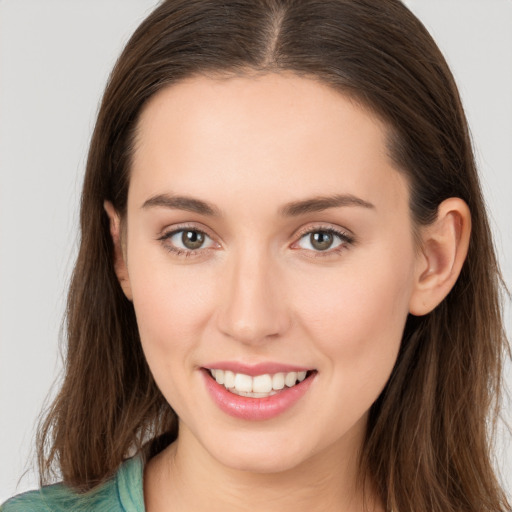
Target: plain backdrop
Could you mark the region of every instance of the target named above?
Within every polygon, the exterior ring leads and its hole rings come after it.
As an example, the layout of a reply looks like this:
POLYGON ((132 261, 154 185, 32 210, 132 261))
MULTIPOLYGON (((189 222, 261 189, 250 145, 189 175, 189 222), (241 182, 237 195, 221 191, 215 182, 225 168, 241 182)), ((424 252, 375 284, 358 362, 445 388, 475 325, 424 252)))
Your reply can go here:
MULTIPOLYGON (((124 44, 138 24, 156 4, 156 0, 0 0, 0 502, 13 494, 37 486, 37 478, 33 468, 34 427, 41 408, 60 371, 59 336, 67 285, 76 249, 79 194, 88 144, 99 102, 108 74, 124 44)), ((469 119, 501 263, 508 286, 512 285, 512 15, 512 0, 407 0, 408 4, 429 29, 445 54, 458 82, 469 119)), ((512 452, 509 435, 503 429, 495 449, 506 488, 512 492, 512 452)), ((511 308, 506 304, 507 332, 512 333, 511 308)), ((504 417, 512 418, 512 408, 508 404, 504 417)))

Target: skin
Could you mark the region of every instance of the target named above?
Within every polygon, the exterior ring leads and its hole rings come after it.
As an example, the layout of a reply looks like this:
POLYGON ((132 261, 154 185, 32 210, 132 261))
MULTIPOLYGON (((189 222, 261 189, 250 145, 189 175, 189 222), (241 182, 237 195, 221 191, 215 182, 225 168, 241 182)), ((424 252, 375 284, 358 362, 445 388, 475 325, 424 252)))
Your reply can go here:
MULTIPOLYGON (((420 230, 422 247, 415 246, 406 178, 395 169, 386 149, 386 127, 377 117, 324 84, 290 74, 220 78, 194 77, 161 91, 149 101, 141 116, 129 190, 125 237, 121 240, 120 218, 110 203, 105 203, 116 248, 116 271, 126 296, 133 301, 145 355, 159 388, 180 418, 179 439, 146 465, 144 487, 148 512, 170 510, 363 511, 363 490, 356 485, 357 455, 361 447, 369 409, 384 387, 394 367, 407 314, 427 314, 444 298, 455 282, 466 253, 470 227, 469 211, 462 201, 453 197, 441 205, 436 223, 420 230), (205 387, 200 368, 219 360, 234 360, 249 364, 271 361, 308 367, 318 372, 308 392, 292 407, 273 419, 253 422, 228 416, 212 401, 205 387), (336 194, 358 198, 368 205, 350 204, 284 217, 281 211, 287 203, 336 194), (219 213, 215 216, 146 202, 161 195, 190 197, 210 203, 219 213), (182 237, 162 238, 179 228, 206 232, 205 244, 192 255, 180 256, 171 250, 182 237), (311 244, 310 233, 328 229, 338 230, 348 239, 333 237, 333 247, 321 252, 311 244)), ((385 510, 368 488, 365 495, 370 510, 385 510)))

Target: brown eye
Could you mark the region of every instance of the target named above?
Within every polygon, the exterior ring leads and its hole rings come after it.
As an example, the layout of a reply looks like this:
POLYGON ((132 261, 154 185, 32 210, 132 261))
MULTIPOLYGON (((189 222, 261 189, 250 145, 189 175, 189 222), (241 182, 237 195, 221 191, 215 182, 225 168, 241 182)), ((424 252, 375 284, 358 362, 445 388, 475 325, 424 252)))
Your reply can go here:
POLYGON ((299 248, 308 250, 317 253, 321 253, 323 252, 329 254, 335 252, 336 249, 340 249, 353 243, 353 238, 349 235, 343 232, 332 229, 317 229, 304 233, 295 245, 299 248))
POLYGON ((203 244, 205 240, 205 234, 198 231, 192 230, 183 230, 182 233, 181 240, 184 247, 190 250, 195 250, 200 248, 203 244))
POLYGON ((322 231, 312 232, 309 236, 310 238, 310 243, 313 248, 319 251, 324 251, 330 248, 333 244, 334 238, 333 234, 328 232, 322 231))
POLYGON ((160 239, 166 248, 171 252, 187 254, 192 254, 196 251, 198 251, 211 248, 216 246, 215 242, 205 233, 197 229, 185 228, 176 230, 164 235, 160 239))

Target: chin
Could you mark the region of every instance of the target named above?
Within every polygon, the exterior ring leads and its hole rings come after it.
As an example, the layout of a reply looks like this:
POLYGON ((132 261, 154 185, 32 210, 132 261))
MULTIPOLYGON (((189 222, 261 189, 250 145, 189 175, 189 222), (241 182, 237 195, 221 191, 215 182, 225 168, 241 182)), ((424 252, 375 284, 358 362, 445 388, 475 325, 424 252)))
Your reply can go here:
POLYGON ((280 453, 262 453, 261 449, 256 453, 238 453, 230 455, 226 454, 219 455, 217 458, 219 462, 233 470, 259 474, 266 474, 281 473, 295 468, 304 462, 304 458, 300 454, 280 453))
POLYGON ((295 441, 288 436, 286 440, 279 438, 269 439, 269 433, 260 436, 252 435, 249 441, 246 436, 237 443, 236 436, 231 437, 229 441, 219 444, 218 440, 213 446, 207 448, 211 456, 224 466, 233 470, 253 473, 268 474, 285 472, 298 467, 309 459, 314 451, 311 447, 309 448, 297 439, 295 441))

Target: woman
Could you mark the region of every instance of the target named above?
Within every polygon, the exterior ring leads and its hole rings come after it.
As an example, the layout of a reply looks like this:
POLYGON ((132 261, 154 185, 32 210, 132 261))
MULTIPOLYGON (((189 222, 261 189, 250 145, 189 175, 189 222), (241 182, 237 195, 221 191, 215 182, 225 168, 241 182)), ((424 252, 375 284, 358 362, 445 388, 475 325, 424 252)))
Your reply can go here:
POLYGON ((500 316, 499 275, 463 112, 453 79, 437 47, 418 20, 397 0, 284 1, 166 1, 140 25, 117 63, 105 92, 90 150, 82 200, 80 250, 68 299, 68 350, 65 382, 39 434, 40 464, 44 484, 55 469, 61 472, 63 483, 12 499, 2 510, 281 510, 408 511, 511 510, 491 468, 487 423, 499 401, 502 355, 507 346, 500 316))

